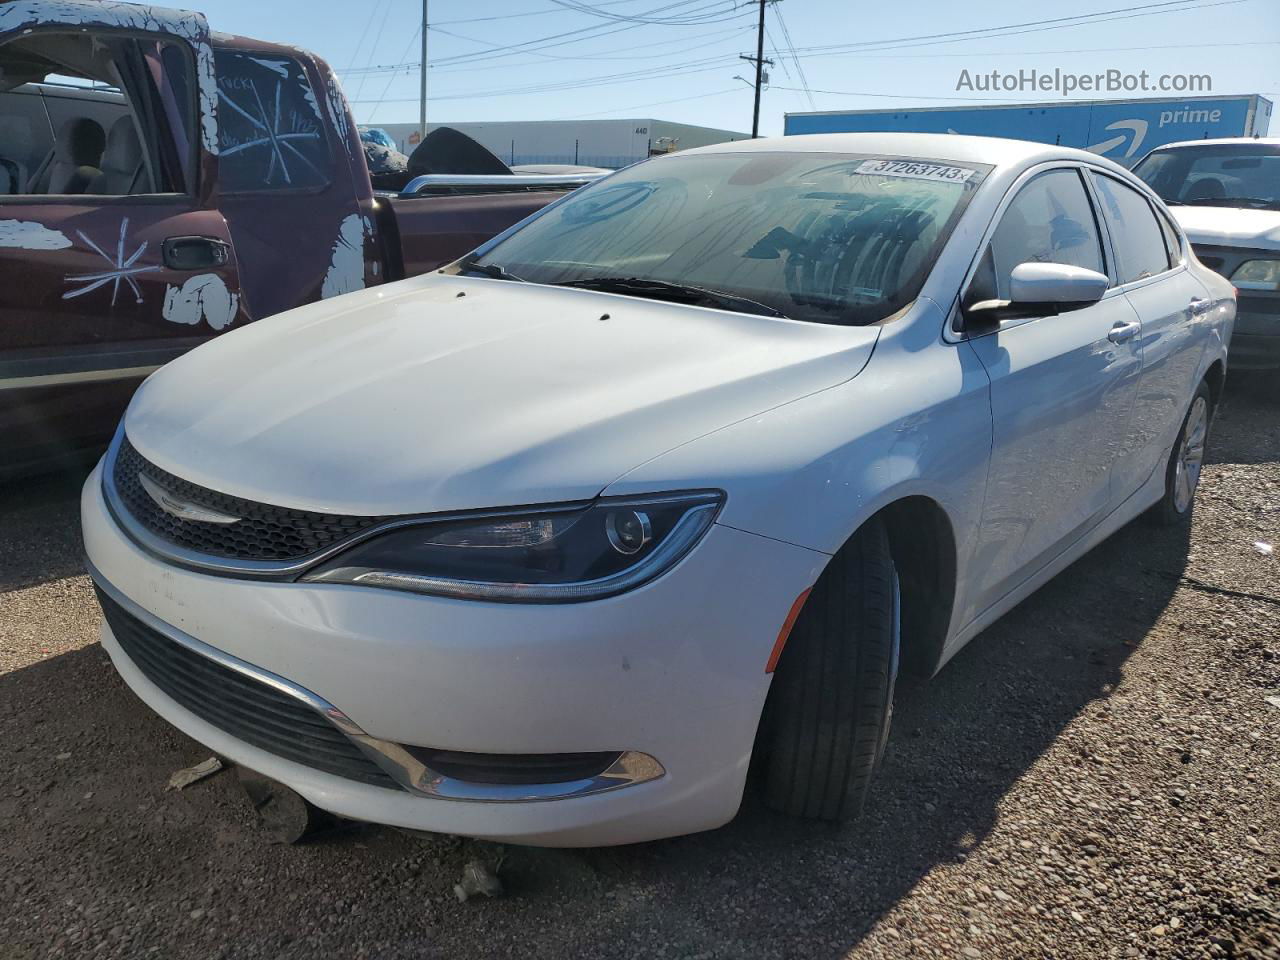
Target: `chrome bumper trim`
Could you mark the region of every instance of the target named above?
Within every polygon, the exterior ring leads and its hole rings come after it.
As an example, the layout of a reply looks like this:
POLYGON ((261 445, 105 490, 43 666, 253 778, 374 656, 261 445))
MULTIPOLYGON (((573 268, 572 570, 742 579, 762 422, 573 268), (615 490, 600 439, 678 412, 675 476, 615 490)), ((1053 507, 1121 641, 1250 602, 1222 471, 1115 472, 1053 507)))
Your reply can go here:
POLYGON ((86 560, 89 574, 95 583, 130 614, 171 640, 227 668, 294 698, 319 713, 352 741, 375 763, 408 792, 434 799, 486 803, 538 802, 594 795, 657 779, 666 773, 662 765, 650 755, 635 751, 624 751, 609 768, 594 777, 558 783, 509 785, 480 783, 448 777, 433 770, 415 758, 400 744, 372 737, 333 704, 307 689, 272 672, 239 659, 175 628, 144 609, 114 587, 90 561, 86 560))

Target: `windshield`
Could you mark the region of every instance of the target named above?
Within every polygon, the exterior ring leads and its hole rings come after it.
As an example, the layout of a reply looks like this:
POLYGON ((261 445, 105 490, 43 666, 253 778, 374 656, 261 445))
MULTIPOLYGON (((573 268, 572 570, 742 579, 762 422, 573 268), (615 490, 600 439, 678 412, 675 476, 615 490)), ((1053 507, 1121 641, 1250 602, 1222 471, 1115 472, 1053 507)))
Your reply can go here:
POLYGON ((1196 146, 1154 151, 1134 167, 1134 173, 1140 177, 1168 203, 1201 206, 1220 206, 1280 210, 1280 146, 1242 143, 1196 146))
POLYGON ((870 324, 894 313, 913 300, 959 215, 990 166, 827 153, 773 152, 668 156, 635 165, 570 195, 521 229, 469 261, 488 275, 548 284, 571 284, 662 299, 674 299, 678 287, 686 301, 823 323, 870 324))

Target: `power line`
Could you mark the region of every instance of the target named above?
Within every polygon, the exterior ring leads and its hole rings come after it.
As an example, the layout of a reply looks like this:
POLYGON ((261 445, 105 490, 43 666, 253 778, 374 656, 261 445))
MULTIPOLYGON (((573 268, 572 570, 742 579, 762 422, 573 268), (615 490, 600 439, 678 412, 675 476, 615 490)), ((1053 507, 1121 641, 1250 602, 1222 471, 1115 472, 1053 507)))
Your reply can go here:
MULTIPOLYGON (((531 54, 539 51, 638 28, 645 24, 627 24, 619 25, 597 24, 513 44, 490 45, 493 49, 486 51, 477 51, 436 59, 429 69, 437 69, 443 64, 484 62, 519 54, 531 54), (592 33, 590 37, 582 37, 583 33, 592 33)), ((381 72, 419 68, 417 61, 382 65, 374 67, 339 70, 340 75, 351 76, 363 72, 381 72)), ((479 43, 488 43, 445 30, 438 32, 479 43)), ((722 5, 724 0, 714 0, 709 4, 704 3, 695 10, 722 5)), ((684 3, 672 3, 653 11, 658 12, 679 7, 684 3)), ((428 30, 438 30, 437 26, 433 23, 428 30)))
MULTIPOLYGON (((593 33, 597 37, 634 29, 646 25, 640 22, 613 26, 612 29, 607 29, 608 25, 593 25, 514 44, 500 45, 490 52, 476 52, 439 59, 437 63, 467 62, 471 63, 502 58, 503 51, 528 52, 525 48, 544 49, 566 45, 583 39, 580 35, 584 33, 593 33), (553 44, 546 41, 560 41, 553 44), (575 39, 563 39, 571 36, 575 39)), ((687 0, 681 2, 671 3, 649 12, 656 13, 682 6, 687 0)), ((705 3, 695 9, 705 9, 722 5, 722 0, 714 0, 709 4, 705 3)))
MULTIPOLYGON (((551 14, 562 14, 570 11, 561 8, 548 9, 482 17, 435 21, 432 25, 454 25, 487 22, 498 20, 506 20, 551 14)), ((601 0, 600 6, 614 6, 622 4, 635 2, 635 0, 601 0)))
MULTIPOLYGON (((386 5, 383 17, 377 32, 370 47, 368 64, 371 64, 376 53, 377 48, 382 38, 391 9, 393 0, 386 0, 386 5)), ((364 81, 364 76, 362 75, 359 80, 358 86, 356 92, 358 98, 362 92, 364 81)), ((374 11, 371 20, 376 16, 377 6, 375 5, 374 11)))
POLYGON ((989 39, 1131 19, 1238 4, 1249 0, 1219 0, 1215 2, 1195 2, 1191 0, 1165 0, 1160 2, 1064 17, 1008 24, 993 27, 918 36, 801 48, 797 50, 811 56, 830 55, 834 51, 844 52, 891 47, 895 45, 922 46, 947 43, 964 42, 970 39, 989 39), (1111 16, 1111 14, 1130 14, 1126 16, 1111 16), (1023 26, 1035 29, 1022 30, 1023 26))
MULTIPOLYGON (((1107 22, 1131 17, 1109 17, 1110 14, 1144 11, 1134 16, 1147 16, 1181 12, 1244 2, 1249 0, 1221 0, 1209 3, 1196 3, 1192 0, 1165 0, 1158 3, 1133 6, 1045 20, 1029 21, 961 31, 842 44, 795 48, 796 55, 828 57, 864 49, 896 49, 895 44, 910 47, 959 42, 971 39, 995 39, 1007 36, 1107 22), (1022 27, 1034 27, 1038 29, 1018 30, 1022 27), (1018 33, 1004 33, 1012 29, 1018 33)), ((475 62, 499 58, 496 54, 502 50, 511 50, 592 30, 602 30, 600 26, 579 29, 497 48, 493 51, 479 51, 438 60, 432 67, 453 62, 475 62)), ((417 61, 370 68, 377 71, 418 68, 417 61)), ((345 76, 356 74, 356 70, 338 71, 345 76)), ((620 27, 606 32, 611 33, 631 27, 620 27)), ((565 45, 555 43, 539 49, 565 45)), ((660 10, 680 5, 673 4, 660 10)))
MULTIPOLYGON (((596 77, 554 82, 531 86, 527 85, 444 96, 435 99, 462 99, 553 92, 619 83, 635 80, 659 79, 652 69, 643 69, 629 72, 596 77)), ((692 61, 682 64, 677 64, 664 68, 661 78, 720 70, 736 61, 737 57, 732 55, 719 55, 711 59, 692 61)), ((397 98, 386 102, 404 102, 410 98, 397 98)), ((370 102, 354 100, 353 103, 370 102)))
MULTIPOLYGON (((634 15, 616 14, 593 7, 581 0, 552 0, 552 2, 567 9, 617 22, 624 22, 648 25, 690 25, 721 22, 713 18, 721 15, 726 11, 707 12, 694 16, 656 18, 649 15, 634 15)), ((729 16, 737 15, 739 5, 737 0, 727 0, 733 13, 729 16)), ((650 14, 661 12, 661 10, 650 11, 650 14)))
POLYGON ((773 5, 774 14, 783 33, 784 38, 809 102, 811 109, 816 109, 816 104, 809 88, 809 84, 787 26, 782 14, 780 7, 776 1, 773 5))
MULTIPOLYGON (((950 100, 992 102, 1015 104, 1023 103, 1025 101, 1000 98, 953 96, 935 96, 909 95, 893 93, 876 93, 864 91, 841 91, 817 89, 812 89, 812 93, 846 96, 855 96, 909 100, 923 100, 927 101, 950 100)), ((771 89, 798 92, 805 92, 799 87, 775 86, 771 89)))
MULTIPOLYGON (((393 74, 388 80, 377 102, 368 114, 368 121, 372 122, 373 117, 377 110, 385 99, 396 76, 393 74)), ((422 26, 420 22, 407 44, 402 56, 407 56, 409 51, 413 46, 421 35, 422 31, 422 26)))
MULTIPOLYGON (((524 52, 525 55, 552 60, 580 60, 584 61, 605 60, 645 60, 653 62, 655 58, 660 59, 703 48, 710 39, 740 35, 751 28, 736 27, 730 29, 695 35, 691 39, 699 41, 689 46, 673 49, 661 54, 632 54, 616 56, 607 55, 611 52, 640 50, 658 46, 668 46, 672 43, 669 38, 644 44, 633 44, 594 54, 556 55, 532 50, 524 52)), ((449 31, 431 27, 433 31, 472 42, 489 45, 487 41, 449 31)), ((490 70, 490 67, 473 68, 461 67, 445 67, 450 72, 463 72, 469 69, 479 69, 490 70)), ((417 63, 409 65, 394 65, 388 69, 400 70, 407 66, 417 66, 417 63)))
POLYGON ((932 52, 916 54, 856 54, 861 59, 869 60, 888 59, 951 58, 982 58, 1002 56, 1021 56, 1025 57, 1104 52, 1141 52, 1176 49, 1201 49, 1205 48, 1280 45, 1280 41, 1255 41, 1249 42, 1197 43, 1114 47, 1099 47, 1052 50, 1014 51, 996 51, 949 53, 932 52))
MULTIPOLYGON (((839 56, 856 48, 876 45, 872 49, 895 49, 1015 35, 1004 31, 1016 30, 1020 33, 1034 33, 1123 19, 1202 9, 1238 3, 1248 0, 1219 0, 1209 3, 1194 3, 1190 0, 1165 0, 1165 2, 1120 8, 1075 16, 1024 22, 970 30, 867 42, 794 49, 809 56, 839 56), (1130 16, 1110 16, 1138 11, 1130 16)), ((486 90, 434 97, 440 100, 458 100, 557 92, 627 82, 681 76, 720 70, 735 60, 733 56, 718 56, 713 58, 668 65, 659 72, 648 69, 535 85, 486 90)), ((592 29, 601 30, 597 25, 512 46, 524 47, 592 29)), ((815 90, 811 92, 845 96, 870 96, 888 98, 898 95, 815 90)), ((981 100, 985 98, 905 96, 901 99, 922 100, 981 100)), ((447 58, 452 62, 476 62, 481 53, 447 58)), ((408 102, 411 98, 384 99, 382 102, 408 102)), ((623 25, 607 32, 615 32, 639 25, 623 25)), ((546 45, 552 47, 578 41, 568 40, 546 45)), ((779 88, 786 89, 804 93, 804 88, 779 88)), ((392 68, 418 66, 403 63, 392 68)), ((491 58, 502 58, 502 54, 495 52, 491 58)), ((357 98, 353 103, 368 103, 357 98)), ((986 102, 1006 102, 993 99, 986 102)), ((662 10, 680 5, 672 4, 662 10)))

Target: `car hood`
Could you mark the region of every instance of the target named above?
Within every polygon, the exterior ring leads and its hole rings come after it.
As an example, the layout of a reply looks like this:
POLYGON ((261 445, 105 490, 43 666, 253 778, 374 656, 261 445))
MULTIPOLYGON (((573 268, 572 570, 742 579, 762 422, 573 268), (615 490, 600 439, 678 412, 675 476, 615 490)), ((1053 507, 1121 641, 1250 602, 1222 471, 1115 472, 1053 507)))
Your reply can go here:
POLYGON ((1232 247, 1280 251, 1280 211, 1200 206, 1173 206, 1171 210, 1192 243, 1226 247, 1232 247))
POLYGON ((126 433, 141 455, 179 477, 221 492, 288 507, 353 514, 380 515, 509 506, 591 498, 617 477, 655 456, 716 429, 852 378, 866 365, 879 328, 820 325, 587 291, 487 279, 431 275, 299 308, 218 338, 163 367, 141 386, 125 418, 126 433))

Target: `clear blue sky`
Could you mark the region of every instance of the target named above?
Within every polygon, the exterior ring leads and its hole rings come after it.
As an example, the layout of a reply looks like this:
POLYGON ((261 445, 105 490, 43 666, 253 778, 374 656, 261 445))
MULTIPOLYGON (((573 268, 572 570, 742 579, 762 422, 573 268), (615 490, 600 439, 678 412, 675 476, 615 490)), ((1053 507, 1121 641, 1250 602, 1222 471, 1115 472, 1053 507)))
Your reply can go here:
MULTIPOLYGON (((980 99, 1002 102, 1057 100, 1059 95, 956 91, 959 74, 1030 69, 1095 73, 1112 68, 1129 72, 1210 74, 1213 94, 1261 93, 1276 102, 1280 88, 1280 0, 1092 0, 1049 4, 1012 0, 779 0, 767 13, 766 55, 775 61, 762 105, 762 134, 781 133, 784 112, 955 105, 980 99)), ((433 122, 594 117, 651 117, 739 130, 751 128, 751 89, 734 74, 750 78, 752 66, 736 56, 754 52, 757 6, 748 0, 430 0, 429 120, 433 122), (637 19, 686 21, 638 24, 637 19)), ((323 55, 339 72, 360 123, 416 122, 421 0, 363 0, 357 3, 295 0, 198 0, 186 5, 205 11, 214 29, 303 46, 323 55)), ((1083 93, 1072 99, 1108 99, 1126 94, 1083 93)), ((1280 136, 1280 117, 1270 131, 1280 136)))

